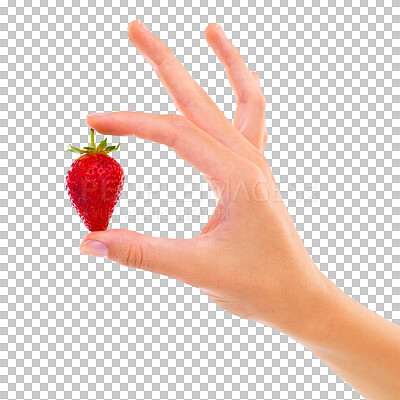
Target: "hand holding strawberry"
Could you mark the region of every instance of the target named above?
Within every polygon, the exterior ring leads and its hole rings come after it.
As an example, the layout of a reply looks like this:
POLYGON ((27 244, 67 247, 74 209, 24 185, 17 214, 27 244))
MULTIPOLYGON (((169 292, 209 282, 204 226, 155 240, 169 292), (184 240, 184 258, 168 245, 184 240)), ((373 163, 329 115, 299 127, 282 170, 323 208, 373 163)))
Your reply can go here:
MULTIPOLYGON (((86 122, 100 133, 122 136, 130 135, 169 146, 176 154, 202 172, 218 199, 218 204, 211 218, 198 235, 191 239, 176 239, 150 236, 133 231, 116 229, 89 233, 82 242, 80 249, 82 254, 106 258, 121 264, 169 276, 200 289, 222 308, 238 316, 268 325, 287 334, 304 345, 368 399, 400 399, 400 328, 357 302, 341 290, 321 272, 313 262, 297 231, 280 194, 271 169, 263 153, 268 136, 265 126, 265 113, 266 101, 261 89, 258 74, 249 71, 238 51, 226 37, 218 24, 209 25, 205 32, 206 39, 222 63, 238 101, 232 124, 209 96, 188 73, 164 42, 154 35, 138 20, 129 24, 128 33, 130 40, 152 66, 182 115, 162 115, 126 111, 89 115, 86 122)), ((81 166, 73 168, 69 178, 72 184, 82 179, 81 166)), ((117 174, 119 165, 112 159, 113 164, 107 176, 115 176, 115 186, 123 176, 117 174)), ((88 214, 92 218, 99 206, 96 196, 93 201, 84 201, 82 205, 94 207, 88 214)), ((98 170, 94 180, 103 181, 98 170)), ((76 197, 81 201, 82 193, 76 197)))
POLYGON ((83 154, 81 157, 74 161, 69 170, 66 177, 66 187, 72 204, 78 213, 87 228, 91 231, 105 231, 107 228, 117 202, 123 189, 124 177, 124 172, 119 163, 108 155, 108 153, 117 150, 120 146, 107 146, 107 139, 105 139, 96 147, 94 139, 94 130, 91 128, 91 146, 81 150, 71 145, 67 151, 83 154))

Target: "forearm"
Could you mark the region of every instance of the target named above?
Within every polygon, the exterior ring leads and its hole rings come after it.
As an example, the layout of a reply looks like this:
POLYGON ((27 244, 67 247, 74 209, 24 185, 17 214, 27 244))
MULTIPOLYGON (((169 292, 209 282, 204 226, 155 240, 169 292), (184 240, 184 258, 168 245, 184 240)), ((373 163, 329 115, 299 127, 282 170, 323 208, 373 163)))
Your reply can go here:
POLYGON ((344 380, 367 399, 385 400, 400 399, 400 326, 388 321, 359 303, 343 292, 324 276, 322 279, 323 283, 323 295, 310 309, 310 318, 298 332, 293 332, 289 334, 311 351, 344 380))

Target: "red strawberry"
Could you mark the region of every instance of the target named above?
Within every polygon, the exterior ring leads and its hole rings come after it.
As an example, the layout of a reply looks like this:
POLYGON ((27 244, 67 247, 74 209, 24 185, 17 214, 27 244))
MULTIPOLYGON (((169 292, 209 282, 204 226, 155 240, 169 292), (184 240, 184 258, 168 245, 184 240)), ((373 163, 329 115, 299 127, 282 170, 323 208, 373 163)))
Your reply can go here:
POLYGON ((72 204, 78 213, 87 228, 91 231, 102 231, 106 230, 113 213, 116 204, 123 188, 124 178, 124 171, 118 162, 106 154, 118 149, 120 146, 107 146, 107 139, 105 139, 96 147, 94 139, 94 130, 91 128, 91 147, 85 147, 81 150, 71 145, 67 151, 83 154, 81 157, 74 161, 70 168, 66 177, 66 187, 72 204))

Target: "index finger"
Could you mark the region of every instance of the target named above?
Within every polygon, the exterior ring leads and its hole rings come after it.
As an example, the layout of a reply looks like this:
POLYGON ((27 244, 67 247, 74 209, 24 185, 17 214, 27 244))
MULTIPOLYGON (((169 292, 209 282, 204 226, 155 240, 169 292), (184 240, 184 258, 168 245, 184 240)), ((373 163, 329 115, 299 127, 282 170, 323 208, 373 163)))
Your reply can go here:
POLYGON ((169 94, 172 98, 176 106, 187 118, 201 129, 207 132, 223 144, 229 148, 239 148, 238 143, 234 144, 232 142, 236 140, 242 148, 243 144, 242 137, 204 90, 192 77, 171 51, 166 44, 157 37, 146 30, 145 25, 139 20, 130 23, 128 30, 128 35, 131 42, 154 69, 158 77, 169 94))
POLYGON ((243 158, 230 150, 182 116, 174 114, 155 114, 127 111, 121 111, 104 114, 93 114, 87 116, 87 125, 99 132, 106 135, 116 135, 120 136, 133 135, 140 138, 163 144, 171 148, 183 159, 192 165, 206 176, 210 177, 223 184, 237 174, 237 170, 243 165, 243 158))

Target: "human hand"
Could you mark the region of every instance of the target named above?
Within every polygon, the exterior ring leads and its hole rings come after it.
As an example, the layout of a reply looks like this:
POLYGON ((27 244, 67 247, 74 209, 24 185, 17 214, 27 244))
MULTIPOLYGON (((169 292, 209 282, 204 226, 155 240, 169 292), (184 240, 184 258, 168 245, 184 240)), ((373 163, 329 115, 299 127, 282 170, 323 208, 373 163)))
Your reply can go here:
POLYGON ((196 83, 163 42, 146 30, 138 20, 129 25, 128 34, 131 41, 151 65, 173 99, 177 108, 183 115, 157 115, 135 112, 116 112, 104 115, 87 116, 87 124, 101 133, 115 135, 133 135, 169 146, 182 158, 202 172, 219 200, 213 215, 197 237, 190 239, 175 239, 157 238, 126 230, 113 230, 89 233, 81 243, 81 253, 106 257, 121 264, 146 270, 169 276, 201 289, 222 308, 238 316, 271 326, 301 342, 338 374, 368 399, 398 399, 400 391, 400 367, 398 362, 400 355, 400 327, 386 320, 349 297, 320 272, 309 256, 286 209, 263 151, 267 138, 265 126, 265 98, 260 88, 257 74, 248 70, 238 52, 217 25, 209 25, 206 30, 206 39, 223 65, 235 94, 237 107, 232 125, 202 88, 196 83))
POLYGON ((281 197, 269 165, 263 154, 267 138, 265 123, 265 98, 259 84, 258 74, 249 71, 238 51, 225 36, 220 26, 211 23, 205 31, 206 39, 223 65, 237 100, 237 107, 232 124, 206 93, 189 74, 163 42, 144 28, 140 20, 129 24, 128 36, 137 49, 152 66, 182 115, 154 115, 145 113, 124 111, 101 115, 89 115, 86 123, 100 133, 119 136, 132 135, 169 146, 182 158, 202 172, 219 200, 214 213, 199 235, 192 239, 175 239, 157 238, 126 230, 112 230, 87 234, 81 245, 81 253, 102 256, 119 263, 169 276, 201 289, 222 308, 241 317, 264 323, 286 332, 306 324, 302 316, 310 313, 310 306, 318 300, 324 278, 309 256, 297 232, 281 197))

